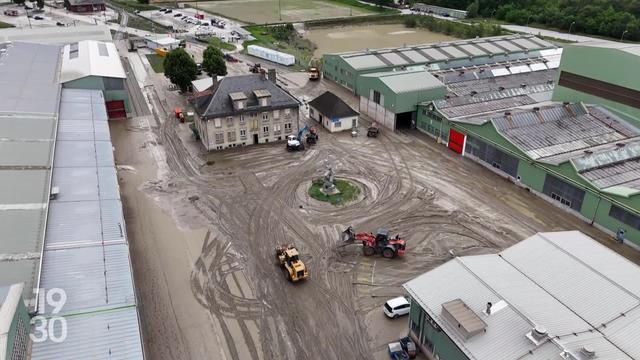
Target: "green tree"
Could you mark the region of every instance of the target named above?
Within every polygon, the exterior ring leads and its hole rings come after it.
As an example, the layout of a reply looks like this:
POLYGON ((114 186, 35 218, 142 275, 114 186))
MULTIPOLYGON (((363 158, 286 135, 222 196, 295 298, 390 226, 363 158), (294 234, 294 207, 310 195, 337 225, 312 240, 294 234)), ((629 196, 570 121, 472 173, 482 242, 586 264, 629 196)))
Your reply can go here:
POLYGON ((467 17, 470 18, 474 18, 478 16, 479 9, 480 5, 479 4, 479 0, 476 0, 469 5, 466 10, 467 12, 467 17))
POLYGON ((203 58, 202 67, 205 72, 211 77, 216 76, 223 76, 227 74, 227 70, 223 52, 210 44, 203 53, 203 58))
POLYGON ((164 64, 165 75, 171 82, 179 87, 183 91, 187 90, 191 81, 195 80, 197 76, 197 66, 189 54, 182 48, 178 48, 169 52, 164 60, 163 66, 164 64))
POLYGON ((37 8, 41 9, 44 8, 44 0, 36 0, 36 4, 37 8))
POLYGON ((404 22, 405 26, 408 28, 415 28, 417 24, 416 18, 413 16, 409 17, 407 17, 404 22))

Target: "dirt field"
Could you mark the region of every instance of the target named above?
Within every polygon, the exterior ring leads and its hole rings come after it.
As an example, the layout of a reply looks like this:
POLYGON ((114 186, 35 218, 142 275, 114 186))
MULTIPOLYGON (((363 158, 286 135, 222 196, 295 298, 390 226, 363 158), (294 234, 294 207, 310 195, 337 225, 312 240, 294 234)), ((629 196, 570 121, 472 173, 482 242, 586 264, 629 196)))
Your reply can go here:
POLYGON ((217 1, 199 2, 198 7, 202 10, 248 23, 261 24, 279 22, 283 21, 288 22, 295 22, 309 20, 333 18, 354 15, 366 15, 371 13, 366 10, 355 8, 351 8, 347 6, 323 0, 223 0, 225 1, 217 1), (279 15, 279 1, 280 1, 282 19, 279 15))
MULTIPOLYGON (((573 216, 502 179, 477 164, 460 157, 413 130, 396 134, 385 132, 378 139, 320 132, 320 143, 303 152, 287 153, 282 143, 251 147, 207 155, 201 154, 185 127, 170 116, 171 109, 185 101, 174 92, 166 91, 166 80, 159 74, 147 72, 144 95, 154 106, 154 113, 111 124, 127 224, 147 357, 151 359, 387 359, 386 344, 408 333, 407 319, 389 320, 382 315, 382 304, 390 297, 402 294, 400 284, 450 259, 449 249, 460 255, 495 252, 539 231, 579 229, 639 261, 639 256, 573 216), (357 246, 335 250, 342 230, 350 223, 358 230, 371 230, 383 225, 408 240, 408 254, 402 259, 363 258, 357 246), (322 175, 326 160, 335 161, 338 177, 350 179, 362 187, 362 198, 341 208, 310 199, 306 191, 312 177, 322 175), (294 285, 285 281, 274 260, 273 248, 280 243, 296 243, 310 269, 310 280, 294 285)), ((331 82, 308 83, 305 73, 289 73, 280 67, 282 83, 295 95, 309 99, 329 88, 354 104, 356 99, 331 82)), ((236 64, 229 70, 231 74, 247 71, 245 64, 236 64)))
POLYGON ((360 50, 367 48, 371 49, 376 48, 400 46, 403 44, 409 45, 452 40, 457 38, 423 29, 413 28, 407 28, 402 24, 386 24, 383 25, 349 26, 325 28, 314 28, 305 32, 305 37, 314 42, 317 46, 314 56, 318 58, 327 53, 360 50))

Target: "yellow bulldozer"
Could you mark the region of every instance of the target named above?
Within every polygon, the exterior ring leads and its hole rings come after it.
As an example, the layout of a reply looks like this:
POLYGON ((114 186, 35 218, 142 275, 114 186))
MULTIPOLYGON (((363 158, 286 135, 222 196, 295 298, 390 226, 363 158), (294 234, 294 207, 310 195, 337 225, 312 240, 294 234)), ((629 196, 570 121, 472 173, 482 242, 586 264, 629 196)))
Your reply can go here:
POLYGON ((308 276, 308 271, 304 263, 299 258, 299 253, 296 247, 292 245, 281 245, 275 249, 277 263, 283 270, 286 279, 292 282, 297 282, 306 279, 308 276))

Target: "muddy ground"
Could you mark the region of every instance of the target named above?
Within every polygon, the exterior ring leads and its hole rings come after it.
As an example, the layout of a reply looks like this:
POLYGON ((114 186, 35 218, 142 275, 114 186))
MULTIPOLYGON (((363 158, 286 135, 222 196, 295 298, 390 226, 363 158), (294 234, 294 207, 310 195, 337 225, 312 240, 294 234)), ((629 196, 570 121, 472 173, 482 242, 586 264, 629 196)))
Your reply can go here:
MULTIPOLYGON (((166 91, 166 80, 150 72, 144 83, 144 98, 152 102, 154 113, 110 124, 119 172, 147 357, 155 359, 386 359, 386 344, 408 332, 407 319, 387 320, 382 316, 382 305, 388 298, 402 294, 402 283, 450 259, 450 250, 459 255, 494 253, 539 231, 578 229, 636 259, 637 254, 617 245, 603 233, 549 203, 505 181, 488 170, 449 151, 426 136, 412 130, 394 133, 385 130, 377 140, 365 137, 366 119, 360 123, 361 136, 353 138, 347 133, 331 134, 321 129, 319 143, 303 152, 288 153, 282 143, 237 149, 206 155, 190 137, 188 129, 170 117, 172 107, 185 101, 177 93, 166 91), (383 225, 408 240, 408 254, 402 258, 389 260, 378 257, 364 258, 356 246, 336 250, 341 231, 348 225, 370 232, 383 225), (364 197, 340 208, 313 200, 305 193, 311 178, 324 174, 326 161, 335 162, 338 176, 360 184, 364 197), (274 261, 274 246, 284 243, 296 244, 310 270, 310 280, 296 285, 286 282, 274 261)), ((355 99, 343 89, 329 82, 308 83, 304 73, 290 73, 280 68, 282 84, 298 97, 309 99, 329 88, 355 105, 355 99)), ((239 64, 230 73, 246 71, 239 64)))

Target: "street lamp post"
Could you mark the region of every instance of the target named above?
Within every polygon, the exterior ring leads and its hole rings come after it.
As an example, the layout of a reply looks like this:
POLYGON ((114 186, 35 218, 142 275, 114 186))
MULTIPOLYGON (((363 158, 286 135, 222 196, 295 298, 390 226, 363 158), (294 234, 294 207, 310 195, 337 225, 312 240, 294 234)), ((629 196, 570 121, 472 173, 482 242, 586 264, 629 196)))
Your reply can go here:
POLYGON ((529 26, 529 22, 531 18, 533 15, 529 15, 527 19, 526 26, 529 26))
POLYGON ((281 6, 281 0, 278 0, 278 8, 279 16, 279 20, 282 21, 281 6))
POLYGON ((572 30, 572 29, 576 22, 574 21, 570 24, 569 33, 570 35, 572 30))
POLYGON ((628 31, 629 30, 624 30, 621 36, 621 39, 619 40, 623 41, 625 35, 628 31))

